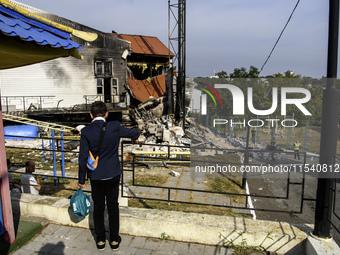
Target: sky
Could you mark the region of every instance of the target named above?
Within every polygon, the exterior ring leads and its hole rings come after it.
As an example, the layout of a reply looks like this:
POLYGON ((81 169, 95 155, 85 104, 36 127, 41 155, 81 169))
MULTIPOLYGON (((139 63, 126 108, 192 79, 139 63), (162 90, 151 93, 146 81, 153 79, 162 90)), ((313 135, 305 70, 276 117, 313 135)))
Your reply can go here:
MULTIPOLYGON (((215 72, 226 71, 229 75, 236 68, 244 67, 248 70, 251 65, 261 69, 287 21, 298 0, 187 0, 186 5, 186 74, 188 78, 213 76, 215 72)), ((40 9, 91 27, 104 32, 116 31, 116 33, 156 36, 168 47, 168 0, 53 0, 21 0, 18 1, 40 9)), ((297 74, 319 78, 326 76, 327 64, 328 25, 329 1, 323 0, 301 0, 294 14, 269 60, 260 74, 264 76, 289 70, 293 70, 297 74)), ((171 30, 173 30, 175 23, 172 18, 171 25, 171 30)), ((178 0, 171 0, 171 4, 177 4, 178 0)), ((172 37, 177 37, 176 31, 172 37)), ((173 41, 176 47, 177 42, 173 41)), ((177 12, 177 8, 172 9, 177 12)))

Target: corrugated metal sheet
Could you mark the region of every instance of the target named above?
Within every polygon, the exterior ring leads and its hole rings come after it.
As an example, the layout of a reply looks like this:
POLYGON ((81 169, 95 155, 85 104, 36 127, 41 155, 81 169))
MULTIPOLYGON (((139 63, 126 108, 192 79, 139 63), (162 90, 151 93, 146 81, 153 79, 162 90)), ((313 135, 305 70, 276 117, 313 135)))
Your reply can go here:
MULTIPOLYGON (((118 34, 110 34, 112 35, 127 41, 131 42, 131 49, 132 53, 141 54, 151 55, 168 56, 169 54, 169 50, 157 37, 149 36, 136 35, 118 34)), ((171 51, 171 56, 176 56, 172 53, 171 51)))
POLYGON ((39 22, 29 19, 25 17, 20 14, 10 10, 0 5, 0 31, 4 34, 8 36, 16 36, 20 37, 23 41, 33 41, 40 45, 48 45, 54 48, 73 49, 82 49, 82 46, 75 42, 70 39, 70 34, 65 32, 48 26, 39 22))
POLYGON ((162 96, 166 90, 166 80, 165 78, 166 74, 164 74, 155 77, 154 76, 150 82, 147 78, 147 80, 138 80, 134 78, 128 78, 128 83, 130 90, 131 90, 134 97, 135 98, 140 101, 143 102, 147 101, 150 97, 151 96, 158 98, 162 96))

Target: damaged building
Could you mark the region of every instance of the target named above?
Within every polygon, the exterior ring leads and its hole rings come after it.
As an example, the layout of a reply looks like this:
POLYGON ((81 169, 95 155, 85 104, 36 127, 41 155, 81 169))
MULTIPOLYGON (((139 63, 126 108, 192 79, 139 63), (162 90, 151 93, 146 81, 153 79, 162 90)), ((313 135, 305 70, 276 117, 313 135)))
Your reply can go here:
MULTIPOLYGON (((89 104, 96 100, 101 100, 116 107, 124 108, 131 103, 137 104, 148 100, 150 96, 157 98, 162 96, 165 91, 165 74, 168 70, 169 60, 169 51, 158 38, 149 36, 141 36, 121 35, 114 33, 105 33, 95 29, 18 2, 10 0, 11 4, 31 13, 56 23, 67 26, 95 38, 88 40, 74 36, 72 40, 82 46, 80 53, 82 59, 70 57, 58 58, 48 61, 19 68, 0 70, 0 79, 3 110, 9 112, 33 109, 52 109, 69 108, 89 104)), ((20 19, 18 14, 12 18, 20 19)), ((4 17, 9 15, 3 12, 4 17)), ((22 31, 27 27, 21 27, 22 31)), ((170 58, 174 57, 171 52, 170 58)))
POLYGON ((127 81, 130 94, 132 99, 131 103, 134 105, 147 101, 150 97, 159 98, 163 96, 166 90, 166 75, 169 71, 169 67, 172 60, 175 55, 156 37, 152 36, 138 35, 133 35, 112 33, 113 36, 131 42, 131 53, 127 56, 128 74, 127 81))

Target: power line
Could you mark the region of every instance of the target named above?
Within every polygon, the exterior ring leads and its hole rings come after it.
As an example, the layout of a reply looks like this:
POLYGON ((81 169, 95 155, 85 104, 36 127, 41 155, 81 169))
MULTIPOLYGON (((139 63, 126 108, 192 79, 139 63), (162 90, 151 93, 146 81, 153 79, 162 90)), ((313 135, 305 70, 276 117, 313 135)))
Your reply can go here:
POLYGON ((298 0, 289 18, 280 34, 276 42, 271 51, 266 60, 262 66, 260 70, 259 74, 261 73, 264 67, 268 61, 271 56, 271 55, 273 52, 281 37, 286 28, 292 17, 300 1, 301 0, 298 0))

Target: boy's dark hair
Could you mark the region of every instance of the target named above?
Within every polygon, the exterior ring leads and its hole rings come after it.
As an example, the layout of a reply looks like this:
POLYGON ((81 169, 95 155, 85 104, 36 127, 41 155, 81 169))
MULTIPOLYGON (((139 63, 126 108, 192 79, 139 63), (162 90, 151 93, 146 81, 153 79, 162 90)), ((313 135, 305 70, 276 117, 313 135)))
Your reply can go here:
POLYGON ((94 118, 99 117, 104 117, 107 111, 107 108, 105 103, 101 101, 97 101, 93 103, 92 102, 91 109, 91 114, 92 114, 94 118))

